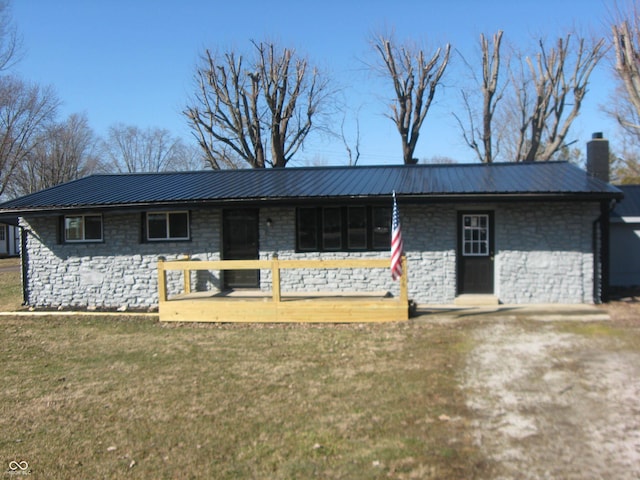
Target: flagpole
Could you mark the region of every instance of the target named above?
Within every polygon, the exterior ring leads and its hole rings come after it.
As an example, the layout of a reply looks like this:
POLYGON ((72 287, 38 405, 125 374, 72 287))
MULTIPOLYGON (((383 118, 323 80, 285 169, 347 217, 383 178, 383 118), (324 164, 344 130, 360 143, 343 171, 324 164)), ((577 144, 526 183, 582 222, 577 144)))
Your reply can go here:
POLYGON ((403 266, 402 261, 403 253, 403 241, 401 229, 399 210, 397 205, 395 189, 393 191, 392 229, 391 236, 391 275, 393 280, 397 280, 401 278, 403 274, 403 266))

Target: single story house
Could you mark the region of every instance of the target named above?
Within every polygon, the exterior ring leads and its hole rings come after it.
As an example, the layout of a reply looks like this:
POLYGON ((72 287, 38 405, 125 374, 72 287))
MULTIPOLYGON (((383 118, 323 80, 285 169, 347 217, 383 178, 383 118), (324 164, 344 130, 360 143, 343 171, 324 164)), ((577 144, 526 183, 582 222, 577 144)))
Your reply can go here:
MULTIPOLYGON (((396 192, 407 263, 408 296, 417 304, 451 304, 463 295, 488 295, 503 303, 595 303, 606 300, 609 213, 613 203, 623 197, 621 191, 567 162, 387 166, 327 167, 93 175, 0 204, 0 215, 17 219, 23 230, 22 249, 25 304, 37 308, 72 307, 148 309, 158 306, 158 258, 179 259, 185 254, 196 260, 257 259, 300 259, 389 258, 392 192, 396 192)), ((396 296, 399 288, 387 269, 341 271, 303 270, 286 271, 280 280, 284 292, 386 292, 396 296)), ((272 287, 269 270, 201 271, 193 281, 195 290, 255 289, 267 291, 272 287)), ((167 290, 180 289, 180 278, 169 277, 167 290)))
POLYGON ((621 185, 617 187, 624 193, 624 199, 616 205, 611 215, 610 236, 610 286, 618 288, 640 287, 640 185, 621 185))

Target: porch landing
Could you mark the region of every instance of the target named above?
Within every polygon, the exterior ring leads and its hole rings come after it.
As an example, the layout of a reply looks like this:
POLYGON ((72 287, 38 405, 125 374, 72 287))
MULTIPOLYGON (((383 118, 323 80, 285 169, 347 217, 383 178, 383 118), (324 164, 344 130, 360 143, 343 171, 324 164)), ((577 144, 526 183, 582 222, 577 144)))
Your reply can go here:
POLYGON ((487 306, 498 305, 500 304, 499 299, 495 295, 489 294, 464 294, 456 297, 454 301, 454 305, 459 306, 487 306))
POLYGON ((256 322, 260 323, 289 322, 341 323, 406 321, 409 317, 409 303, 407 295, 406 259, 403 255, 402 260, 404 274, 400 280, 400 294, 396 297, 380 292, 282 293, 280 287, 280 270, 297 268, 334 269, 372 268, 387 270, 390 262, 386 259, 332 260, 279 260, 276 256, 271 260, 252 260, 192 261, 188 259, 170 262, 162 260, 158 261, 159 309, 159 321, 192 322, 256 322), (197 270, 215 270, 222 271, 234 269, 272 269, 272 292, 265 292, 251 289, 226 292, 191 292, 191 272, 197 270), (184 283, 183 293, 169 296, 167 292, 166 270, 182 270, 184 283))
POLYGON ((347 293, 334 294, 322 293, 289 294, 282 296, 278 302, 274 302, 270 293, 245 291, 232 291, 222 293, 200 292, 175 296, 160 304, 159 313, 160 321, 193 322, 254 322, 258 323, 295 322, 336 323, 404 321, 408 319, 408 305, 382 293, 373 294, 347 293))

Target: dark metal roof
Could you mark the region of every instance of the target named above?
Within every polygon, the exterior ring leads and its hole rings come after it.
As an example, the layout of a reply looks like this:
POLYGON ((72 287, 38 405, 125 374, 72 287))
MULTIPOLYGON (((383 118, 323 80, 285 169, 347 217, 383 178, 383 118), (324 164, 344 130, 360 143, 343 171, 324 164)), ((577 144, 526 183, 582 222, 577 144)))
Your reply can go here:
POLYGON ((621 185, 616 187, 624 193, 624 199, 617 204, 613 212, 613 216, 620 217, 640 217, 640 185, 621 185))
POLYGON ((621 198, 621 192, 611 185, 591 177, 574 165, 564 162, 546 162, 542 163, 517 163, 392 166, 321 167, 130 174, 94 175, 60 185, 0 204, 0 214, 39 212, 73 209, 102 208, 139 208, 157 205, 220 205, 238 203, 316 201, 325 199, 386 198, 395 190, 400 201, 477 199, 476 200, 520 198, 524 196, 543 199, 588 199, 621 198))

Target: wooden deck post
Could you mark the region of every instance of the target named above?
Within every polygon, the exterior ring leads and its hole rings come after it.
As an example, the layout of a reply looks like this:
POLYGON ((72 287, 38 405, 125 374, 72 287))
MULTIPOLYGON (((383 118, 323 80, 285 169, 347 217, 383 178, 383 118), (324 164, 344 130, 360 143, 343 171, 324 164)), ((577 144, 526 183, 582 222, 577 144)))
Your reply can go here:
POLYGON ((158 289, 159 303, 167 302, 167 295, 166 274, 164 262, 165 262, 165 257, 158 257, 158 289))
MULTIPOLYGON (((187 294, 191 293, 191 279, 190 277, 191 271, 190 269, 187 269, 183 270, 184 289, 184 293, 187 294)), ((188 254, 184 254, 184 260, 190 260, 190 256, 188 254)))
POLYGON ((281 300, 280 277, 280 269, 278 255, 277 253, 274 253, 272 260, 272 293, 274 303, 279 303, 281 300))
POLYGON ((400 301, 408 304, 408 283, 407 276, 408 278, 407 265, 407 260, 406 255, 402 254, 401 261, 402 274, 400 278, 400 301))

